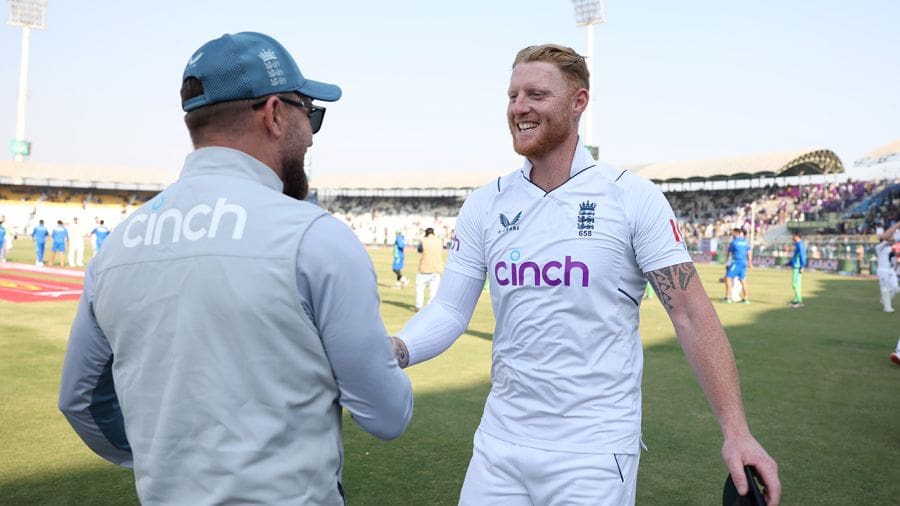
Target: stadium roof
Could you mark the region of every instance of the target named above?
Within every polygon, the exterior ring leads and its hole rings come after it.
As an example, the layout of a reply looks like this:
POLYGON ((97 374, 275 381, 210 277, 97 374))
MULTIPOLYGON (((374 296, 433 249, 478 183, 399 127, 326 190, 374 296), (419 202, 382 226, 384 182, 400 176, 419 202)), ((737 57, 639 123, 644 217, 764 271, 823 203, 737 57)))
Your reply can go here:
POLYGON ((86 188, 159 191, 176 179, 179 172, 171 171, 137 169, 120 167, 104 167, 37 163, 29 161, 23 162, 0 160, 0 183, 14 185, 86 188))
POLYGON ((417 172, 380 172, 346 173, 331 172, 313 173, 309 186, 317 189, 328 188, 355 189, 432 189, 455 188, 476 188, 484 185, 511 170, 503 172, 446 171, 434 172, 423 171, 417 172))
POLYGON ((628 168, 634 172, 657 183, 693 182, 766 177, 780 177, 817 174, 844 173, 843 164, 836 154, 829 150, 819 150, 801 150, 702 160, 656 162, 646 165, 628 168))
POLYGON ((866 159, 874 159, 882 157, 888 155, 900 153, 900 139, 898 139, 866 154, 863 158, 866 159))
MULTIPOLYGON (((628 167, 632 171, 657 183, 672 183, 839 173, 845 172, 841 161, 830 149, 792 151, 716 159, 685 161, 668 161, 628 167)), ((0 160, 0 184, 59 187, 160 191, 177 178, 179 172, 170 170, 150 170, 129 168, 49 164, 0 160)), ((322 170, 314 172, 310 185, 314 189, 372 189, 376 190, 469 189, 482 186, 510 170, 487 171, 395 172, 366 172, 348 173, 322 170)), ((887 145, 900 147, 900 141, 887 145)))

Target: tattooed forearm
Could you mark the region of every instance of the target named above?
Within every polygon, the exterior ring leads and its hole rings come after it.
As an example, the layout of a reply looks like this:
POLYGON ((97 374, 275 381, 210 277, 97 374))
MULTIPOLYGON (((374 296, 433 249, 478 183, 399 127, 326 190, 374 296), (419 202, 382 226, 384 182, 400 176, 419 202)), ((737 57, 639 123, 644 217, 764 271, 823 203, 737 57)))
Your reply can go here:
POLYGON ((685 291, 696 275, 696 271, 693 263, 688 262, 667 267, 647 273, 646 276, 651 285, 665 307, 669 310, 673 309, 672 300, 673 293, 677 290, 685 291))
POLYGON ((393 336, 392 335, 391 340, 394 355, 397 361, 400 368, 407 368, 409 361, 409 355, 407 347, 404 342, 404 341, 397 337, 393 336))

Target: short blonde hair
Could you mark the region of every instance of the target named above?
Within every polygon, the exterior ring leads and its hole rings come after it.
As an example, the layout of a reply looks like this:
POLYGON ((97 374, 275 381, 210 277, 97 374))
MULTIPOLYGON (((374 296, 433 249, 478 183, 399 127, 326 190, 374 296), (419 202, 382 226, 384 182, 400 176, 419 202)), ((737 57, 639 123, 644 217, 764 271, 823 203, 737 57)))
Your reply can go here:
POLYGON ((584 57, 580 55, 571 48, 553 44, 546 44, 527 47, 519 51, 513 63, 513 68, 520 63, 537 62, 546 62, 554 64, 563 74, 569 82, 578 88, 584 88, 589 90, 589 72, 584 57))

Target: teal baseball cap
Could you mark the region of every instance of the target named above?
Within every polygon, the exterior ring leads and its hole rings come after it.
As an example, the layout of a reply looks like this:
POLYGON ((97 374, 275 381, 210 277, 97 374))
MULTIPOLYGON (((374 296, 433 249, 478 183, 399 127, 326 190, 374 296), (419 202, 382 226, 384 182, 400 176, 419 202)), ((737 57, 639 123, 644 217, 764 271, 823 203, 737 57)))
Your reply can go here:
POLYGON ((254 32, 241 32, 233 34, 226 34, 219 38, 208 42, 193 53, 184 70, 182 82, 192 76, 202 82, 204 94, 181 102, 185 113, 205 106, 227 101, 256 98, 281 93, 299 93, 316 100, 337 101, 342 93, 338 86, 308 79, 304 77, 294 59, 280 43, 270 36, 254 32))

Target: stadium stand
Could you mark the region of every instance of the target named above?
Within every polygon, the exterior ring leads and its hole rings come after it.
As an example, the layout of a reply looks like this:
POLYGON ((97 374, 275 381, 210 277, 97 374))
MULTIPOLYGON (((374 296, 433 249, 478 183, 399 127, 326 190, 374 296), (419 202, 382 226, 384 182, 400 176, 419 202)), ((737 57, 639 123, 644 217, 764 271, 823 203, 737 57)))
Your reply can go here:
POLYGON ((324 199, 320 196, 320 204, 335 216, 349 225, 363 242, 369 244, 392 244, 396 230, 402 230, 404 235, 411 240, 422 236, 426 227, 434 228, 436 236, 445 241, 450 239, 462 201, 460 197, 376 197, 340 196, 324 199))
MULTIPOLYGON (((658 184, 667 196, 679 218, 688 246, 698 259, 714 259, 726 247, 731 227, 740 226, 753 231, 757 259, 776 264, 790 254, 790 231, 799 230, 808 238, 810 257, 834 268, 834 261, 854 261, 859 272, 868 266, 874 233, 900 218, 900 179, 851 180, 844 172, 843 162, 829 149, 791 151, 705 160, 669 161, 627 167, 658 184)), ((508 171, 460 172, 435 173, 326 173, 312 180, 311 201, 325 208, 352 228, 364 244, 389 245, 398 229, 414 244, 427 227, 433 227, 438 237, 449 242, 461 204, 471 191, 508 171)), ((73 216, 88 226, 100 218, 113 227, 176 178, 175 172, 63 166, 0 161, 0 211, 14 235, 28 234, 35 220, 70 222, 73 216)), ((900 140, 868 153, 862 164, 900 163, 900 140)))

